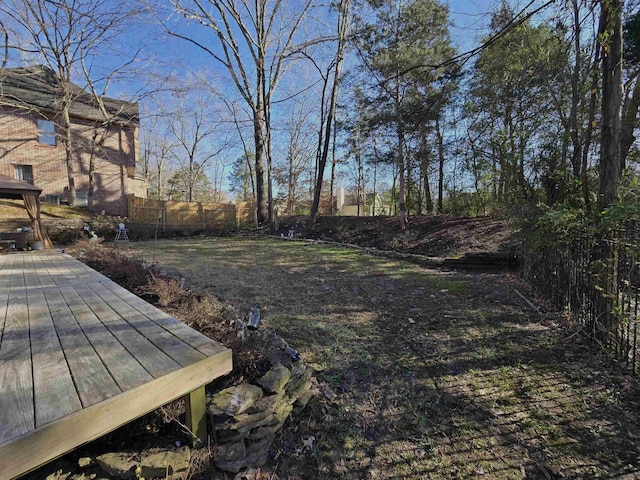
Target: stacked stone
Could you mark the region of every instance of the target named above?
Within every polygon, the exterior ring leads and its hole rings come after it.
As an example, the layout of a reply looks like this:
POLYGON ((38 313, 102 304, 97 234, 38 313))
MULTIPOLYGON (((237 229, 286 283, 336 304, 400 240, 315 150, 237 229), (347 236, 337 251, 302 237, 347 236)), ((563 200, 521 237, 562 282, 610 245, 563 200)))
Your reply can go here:
POLYGON ((124 480, 164 478, 169 478, 177 480, 189 478, 191 451, 186 447, 172 449, 156 449, 142 454, 138 452, 117 452, 107 453, 94 457, 80 457, 75 465, 63 459, 49 465, 50 473, 45 472, 37 477, 49 480, 104 480, 113 479, 124 480))
POLYGON ((304 407, 315 393, 312 368, 305 366, 301 360, 286 366, 278 362, 263 376, 253 384, 245 383, 226 389, 214 395, 208 403, 208 413, 213 431, 212 436, 215 442, 214 460, 218 469, 235 473, 245 468, 262 466, 267 460, 269 452, 277 433, 295 407, 304 407))

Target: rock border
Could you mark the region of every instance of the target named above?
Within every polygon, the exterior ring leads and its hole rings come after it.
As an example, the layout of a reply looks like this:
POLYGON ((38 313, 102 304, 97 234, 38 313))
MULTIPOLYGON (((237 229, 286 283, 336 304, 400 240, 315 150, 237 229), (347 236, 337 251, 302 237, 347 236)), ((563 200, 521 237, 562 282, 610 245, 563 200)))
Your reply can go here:
POLYGON ((266 356, 271 368, 253 383, 245 382, 220 391, 209 399, 207 411, 212 433, 213 455, 214 463, 219 470, 236 473, 244 469, 261 467, 267 462, 270 449, 278 433, 294 409, 303 409, 312 397, 318 394, 319 390, 314 375, 314 370, 303 362, 296 351, 291 348, 285 341, 273 333, 254 331, 251 335, 259 337, 269 348, 266 356))

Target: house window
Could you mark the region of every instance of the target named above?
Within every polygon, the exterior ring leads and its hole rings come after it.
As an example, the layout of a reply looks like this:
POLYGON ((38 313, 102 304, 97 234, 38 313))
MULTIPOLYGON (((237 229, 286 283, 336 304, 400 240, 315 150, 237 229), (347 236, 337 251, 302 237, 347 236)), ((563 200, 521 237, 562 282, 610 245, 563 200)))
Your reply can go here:
POLYGON ((61 202, 60 195, 49 194, 45 194, 45 197, 44 202, 46 203, 60 205, 61 202))
POLYGON ((55 130, 55 126, 53 122, 47 120, 39 119, 38 118, 37 123, 38 127, 39 143, 43 145, 57 146, 56 145, 55 130))
POLYGON ((14 165, 14 171, 15 179, 32 184, 33 184, 33 171, 31 165, 14 165))
POLYGON ((88 204, 88 193, 85 191, 76 191, 76 197, 75 201, 74 206, 87 206, 88 204))

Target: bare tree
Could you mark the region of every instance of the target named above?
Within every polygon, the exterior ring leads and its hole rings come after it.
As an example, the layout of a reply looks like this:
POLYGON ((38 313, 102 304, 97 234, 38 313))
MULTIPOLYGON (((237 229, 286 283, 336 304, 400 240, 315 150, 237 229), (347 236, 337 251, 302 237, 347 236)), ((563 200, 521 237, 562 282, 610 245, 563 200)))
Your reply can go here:
POLYGON ((311 124, 310 118, 313 112, 312 108, 308 105, 306 95, 289 108, 285 126, 287 139, 286 150, 283 154, 286 164, 282 165, 280 169, 282 173, 278 176, 278 182, 286 191, 286 198, 285 213, 292 215, 296 213, 296 205, 300 199, 301 187, 301 178, 311 165, 315 150, 315 146, 310 126, 311 124))
POLYGON ((73 143, 70 114, 71 106, 78 97, 86 94, 82 88, 78 89, 71 79, 82 74, 82 62, 93 55, 98 54, 101 48, 111 48, 110 42, 124 31, 131 21, 140 11, 134 2, 113 2, 109 0, 62 0, 54 2, 46 0, 7 0, 0 3, 0 11, 4 16, 7 23, 6 28, 12 30, 16 43, 10 47, 24 57, 33 59, 46 65, 55 75, 55 82, 58 86, 59 122, 63 132, 61 139, 64 146, 69 192, 69 202, 72 206, 76 200, 75 177, 73 158, 73 143))
POLYGON ((150 112, 144 116, 145 120, 141 125, 140 134, 140 167, 144 176, 150 182, 152 198, 165 199, 167 181, 171 173, 172 162, 175 158, 173 151, 177 146, 170 129, 166 122, 167 115, 160 97, 158 102, 151 101, 149 108, 150 112))
POLYGON ((127 64, 131 64, 137 55, 120 67, 113 69, 105 78, 93 79, 90 71, 83 57, 80 62, 82 67, 90 97, 84 100, 95 106, 100 113, 101 119, 94 122, 91 142, 89 146, 87 206, 89 211, 93 211, 93 201, 95 186, 95 161, 97 156, 104 153, 103 146, 114 128, 132 127, 136 129, 139 124, 139 115, 137 102, 135 98, 129 101, 114 101, 106 97, 106 93, 113 78, 124 70, 127 64))
POLYGON ((196 182, 219 154, 229 145, 225 132, 220 128, 227 122, 222 116, 220 108, 216 109, 216 95, 202 88, 191 88, 184 92, 176 92, 177 108, 167 120, 170 129, 175 141, 176 147, 173 152, 178 162, 186 174, 187 201, 193 201, 193 191, 196 182))
POLYGON ((332 138, 332 128, 334 128, 334 123, 343 63, 344 59, 344 52, 347 40, 350 10, 350 0, 342 0, 338 5, 338 34, 335 58, 324 77, 323 99, 324 101, 324 93, 328 87, 329 73, 333 67, 333 80, 331 84, 331 93, 329 99, 326 119, 321 118, 325 124, 320 126, 320 130, 318 146, 317 166, 313 200, 310 215, 310 224, 313 228, 318 211, 325 169, 330 148, 330 142, 332 138))
POLYGON ((627 6, 629 12, 623 26, 625 71, 625 85, 624 91, 621 147, 622 163, 622 167, 626 168, 626 159, 632 146, 636 139, 634 133, 637 127, 640 126, 640 119, 638 115, 640 108, 640 2, 630 2, 627 6))
POLYGON ((311 1, 291 2, 260 0, 254 2, 227 0, 169 0, 175 9, 187 19, 208 29, 216 36, 209 44, 202 35, 180 32, 179 27, 173 28, 167 25, 170 34, 187 41, 198 47, 227 70, 237 90, 250 109, 253 117, 253 137, 255 148, 256 217, 260 223, 272 217, 272 193, 271 182, 268 183, 267 202, 265 202, 265 158, 267 163, 267 174, 271 177, 271 105, 275 89, 286 68, 286 61, 307 42, 297 43, 296 37, 311 6, 311 1))
POLYGON ((158 199, 164 199, 166 194, 166 184, 171 171, 171 160, 174 156, 173 151, 176 146, 172 136, 171 138, 167 130, 159 132, 160 136, 155 136, 150 138, 147 144, 147 151, 152 159, 151 164, 153 171, 149 170, 146 178, 153 179, 155 187, 156 195, 158 199))

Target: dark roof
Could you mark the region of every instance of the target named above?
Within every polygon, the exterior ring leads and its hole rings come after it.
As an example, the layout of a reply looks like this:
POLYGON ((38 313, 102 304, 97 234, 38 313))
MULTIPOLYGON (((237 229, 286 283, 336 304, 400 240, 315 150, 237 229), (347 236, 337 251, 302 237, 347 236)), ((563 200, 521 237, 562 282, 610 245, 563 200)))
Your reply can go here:
MULTIPOLYGON (((60 89, 60 80, 53 70, 45 66, 38 66, 22 67, 0 70, 0 105, 8 105, 23 108, 34 108, 49 112, 59 112, 61 107, 60 89)), ((71 84, 74 96, 70 109, 70 116, 95 121, 104 121, 104 117, 98 108, 95 99, 91 95, 75 84, 71 84)), ((104 96, 103 101, 108 113, 115 116, 117 123, 139 123, 138 103, 132 103, 110 98, 104 96)))
POLYGON ((0 198, 21 199, 22 195, 39 196, 42 190, 35 186, 26 182, 20 181, 4 175, 0 175, 0 198))

